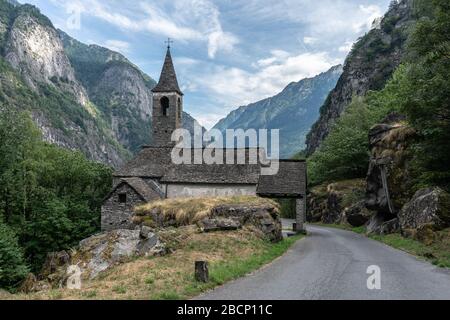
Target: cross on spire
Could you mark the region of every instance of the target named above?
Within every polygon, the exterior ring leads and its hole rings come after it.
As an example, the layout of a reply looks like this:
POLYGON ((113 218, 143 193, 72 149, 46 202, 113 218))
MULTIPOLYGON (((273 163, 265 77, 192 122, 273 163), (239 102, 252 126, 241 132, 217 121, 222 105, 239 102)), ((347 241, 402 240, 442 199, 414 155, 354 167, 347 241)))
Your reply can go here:
POLYGON ((168 45, 168 49, 170 49, 172 43, 173 45, 174 41, 170 38, 169 37, 167 41, 164 42, 168 45))

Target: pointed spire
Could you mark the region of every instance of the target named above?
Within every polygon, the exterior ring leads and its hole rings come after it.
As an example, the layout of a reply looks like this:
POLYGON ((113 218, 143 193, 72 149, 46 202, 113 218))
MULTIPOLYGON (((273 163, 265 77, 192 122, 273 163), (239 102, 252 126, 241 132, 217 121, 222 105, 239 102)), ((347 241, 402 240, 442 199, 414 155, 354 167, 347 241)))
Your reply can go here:
POLYGON ((170 49, 170 45, 169 43, 165 60, 159 81, 158 85, 151 92, 176 92, 183 95, 179 87, 176 74, 171 55, 170 49))

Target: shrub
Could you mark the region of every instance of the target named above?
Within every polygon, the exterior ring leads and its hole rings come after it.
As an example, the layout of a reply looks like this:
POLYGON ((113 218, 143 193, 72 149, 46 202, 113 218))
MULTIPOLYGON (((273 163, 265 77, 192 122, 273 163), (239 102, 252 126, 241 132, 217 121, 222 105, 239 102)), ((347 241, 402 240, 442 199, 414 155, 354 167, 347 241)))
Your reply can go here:
POLYGON ((0 223, 0 287, 2 288, 11 289, 18 285, 25 277, 28 273, 28 269, 25 262, 22 250, 19 245, 17 237, 10 227, 1 222, 0 223))

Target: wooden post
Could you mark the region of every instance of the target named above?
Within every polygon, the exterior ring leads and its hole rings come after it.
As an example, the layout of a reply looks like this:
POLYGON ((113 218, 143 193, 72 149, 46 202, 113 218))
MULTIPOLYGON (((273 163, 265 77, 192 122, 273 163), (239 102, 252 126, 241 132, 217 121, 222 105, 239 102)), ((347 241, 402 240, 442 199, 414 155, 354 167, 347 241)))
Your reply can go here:
POLYGON ((196 261, 195 264, 195 277, 196 281, 202 282, 205 283, 209 282, 209 273, 208 262, 204 261, 196 261))

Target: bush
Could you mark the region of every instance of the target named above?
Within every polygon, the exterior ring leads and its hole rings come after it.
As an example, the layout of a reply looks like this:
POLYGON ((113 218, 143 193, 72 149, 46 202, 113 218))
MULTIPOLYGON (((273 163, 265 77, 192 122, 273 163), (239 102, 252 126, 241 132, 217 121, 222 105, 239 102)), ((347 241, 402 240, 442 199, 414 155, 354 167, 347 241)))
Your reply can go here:
POLYGON ((0 221, 0 287, 2 288, 11 289, 18 285, 25 277, 28 273, 28 269, 25 263, 22 249, 20 248, 16 234, 6 225, 0 221))
POLYGON ((295 219, 296 217, 296 200, 294 199, 280 199, 276 201, 280 204, 280 213, 282 218, 291 219, 295 219))
POLYGON ((397 111, 401 105, 403 97, 400 93, 408 91, 409 87, 407 80, 408 67, 402 66, 397 69, 392 78, 386 85, 383 90, 377 92, 373 91, 368 93, 366 97, 355 97, 342 116, 338 120, 325 140, 320 148, 308 159, 309 181, 313 186, 321 183, 365 177, 368 169, 369 155, 369 149, 368 132, 372 126, 382 121, 390 112, 397 111))

